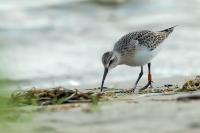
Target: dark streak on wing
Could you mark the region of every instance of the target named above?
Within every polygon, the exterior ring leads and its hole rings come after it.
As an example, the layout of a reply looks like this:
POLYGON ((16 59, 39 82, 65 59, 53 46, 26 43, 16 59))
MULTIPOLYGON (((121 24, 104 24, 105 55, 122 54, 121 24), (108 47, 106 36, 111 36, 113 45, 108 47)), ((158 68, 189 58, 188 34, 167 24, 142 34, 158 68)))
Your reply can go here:
POLYGON ((168 35, 164 32, 154 32, 147 30, 142 30, 144 31, 140 31, 129 33, 125 35, 120 39, 118 41, 115 45, 114 48, 114 50, 119 52, 123 54, 127 54, 132 52, 133 53, 137 44, 141 46, 145 46, 151 50, 153 50, 161 43, 165 40, 168 35), (138 41, 138 43, 130 43, 135 41, 131 41, 134 40, 138 41))
POLYGON ((146 34, 139 38, 138 37, 139 45, 144 46, 145 46, 151 50, 153 50, 160 44, 165 40, 166 36, 165 34, 161 33, 150 32, 146 34))
POLYGON ((140 43, 138 39, 139 38, 150 32, 151 31, 143 30, 145 31, 132 32, 125 35, 117 41, 114 47, 114 50, 119 52, 123 55, 124 54, 133 53, 135 50, 137 44, 138 46, 138 43, 140 43))

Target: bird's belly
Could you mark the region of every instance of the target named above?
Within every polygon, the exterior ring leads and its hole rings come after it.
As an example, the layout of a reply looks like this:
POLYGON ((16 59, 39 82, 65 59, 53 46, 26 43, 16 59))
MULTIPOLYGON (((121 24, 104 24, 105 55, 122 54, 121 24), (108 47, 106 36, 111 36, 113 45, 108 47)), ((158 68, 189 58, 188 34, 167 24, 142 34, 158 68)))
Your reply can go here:
POLYGON ((138 50, 138 52, 137 50, 131 58, 130 57, 128 62, 127 60, 127 65, 132 66, 142 66, 150 62, 157 53, 157 51, 143 50, 138 50))

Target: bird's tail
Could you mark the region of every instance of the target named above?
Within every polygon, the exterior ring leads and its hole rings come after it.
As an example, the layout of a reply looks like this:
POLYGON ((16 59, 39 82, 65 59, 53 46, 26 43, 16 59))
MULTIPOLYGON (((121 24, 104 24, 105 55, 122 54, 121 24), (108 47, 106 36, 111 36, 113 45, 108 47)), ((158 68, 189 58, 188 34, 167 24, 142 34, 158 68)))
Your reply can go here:
POLYGON ((163 30, 159 32, 164 32, 169 34, 172 33, 174 28, 178 26, 178 25, 171 27, 163 30))

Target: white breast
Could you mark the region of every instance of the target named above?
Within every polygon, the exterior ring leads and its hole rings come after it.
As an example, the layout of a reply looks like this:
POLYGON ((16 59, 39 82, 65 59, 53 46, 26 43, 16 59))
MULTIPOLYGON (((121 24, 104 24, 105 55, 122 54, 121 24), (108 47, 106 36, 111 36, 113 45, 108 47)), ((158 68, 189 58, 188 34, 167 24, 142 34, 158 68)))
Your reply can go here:
POLYGON ((154 57, 155 57, 160 50, 160 49, 158 46, 156 49, 152 50, 152 51, 146 48, 147 47, 142 47, 140 45, 132 56, 133 57, 129 58, 126 64, 130 66, 142 66, 150 62, 153 58, 154 57))

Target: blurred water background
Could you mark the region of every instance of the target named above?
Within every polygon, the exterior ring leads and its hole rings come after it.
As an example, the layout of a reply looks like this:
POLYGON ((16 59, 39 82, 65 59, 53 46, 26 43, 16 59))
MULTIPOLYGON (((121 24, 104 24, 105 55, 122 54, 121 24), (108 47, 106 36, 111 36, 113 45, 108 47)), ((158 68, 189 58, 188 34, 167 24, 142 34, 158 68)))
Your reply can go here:
MULTIPOLYGON (((164 46, 162 52, 152 61, 152 71, 155 78, 162 78, 178 76, 186 76, 200 73, 200 53, 199 55, 200 47, 200 0, 128 0, 124 3, 118 4, 105 4, 94 2, 96 0, 17 0, 0 0, 0 55, 1 59, 0 72, 5 74, 0 77, 2 81, 8 81, 18 88, 37 87, 50 87, 54 86, 81 87, 88 85, 95 85, 99 87, 103 72, 103 67, 101 63, 101 57, 103 52, 111 50, 115 42, 124 34, 133 31, 147 29, 156 31, 164 29, 175 25, 179 25, 172 34, 163 44, 164 46)), ((134 81, 140 72, 139 68, 133 68, 126 66, 120 66, 109 74, 106 82, 112 83, 134 81)))

